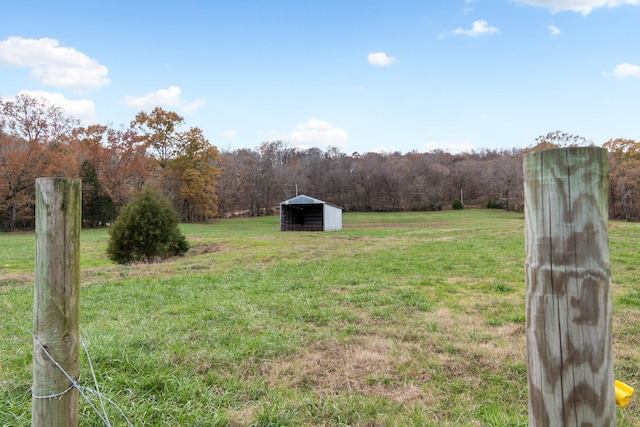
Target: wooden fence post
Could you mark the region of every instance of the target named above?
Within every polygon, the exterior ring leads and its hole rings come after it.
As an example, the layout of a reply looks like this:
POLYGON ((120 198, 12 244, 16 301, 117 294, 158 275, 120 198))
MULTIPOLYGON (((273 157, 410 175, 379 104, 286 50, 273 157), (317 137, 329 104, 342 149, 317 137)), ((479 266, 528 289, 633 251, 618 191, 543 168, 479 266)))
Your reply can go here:
POLYGON ((611 284, 608 245, 608 152, 599 147, 573 147, 528 153, 524 156, 526 264, 526 329, 528 361, 529 426, 616 426, 616 417, 612 355, 612 341, 611 284))
POLYGON ((79 319, 81 199, 81 181, 76 179, 58 178, 37 178, 36 183, 36 254, 34 300, 34 313, 32 427, 78 427, 78 407, 79 393, 62 369, 75 381, 79 374, 79 319))

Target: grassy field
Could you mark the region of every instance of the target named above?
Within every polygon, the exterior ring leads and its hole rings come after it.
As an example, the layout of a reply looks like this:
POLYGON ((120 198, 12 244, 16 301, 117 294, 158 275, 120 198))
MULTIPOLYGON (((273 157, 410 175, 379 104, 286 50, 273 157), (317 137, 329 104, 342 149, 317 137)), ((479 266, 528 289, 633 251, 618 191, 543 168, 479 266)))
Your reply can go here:
MULTIPOLYGON (((84 230, 82 236, 81 332, 92 360, 101 393, 113 400, 135 426, 527 426, 524 254, 524 223, 522 215, 492 210, 466 210, 428 213, 345 213, 343 231, 327 233, 280 233, 276 217, 225 220, 211 224, 181 226, 194 248, 186 257, 152 265, 116 266, 104 256, 107 238, 106 230, 84 230)), ((31 233, 0 234, 0 426, 30 426, 31 343, 35 236, 31 233)), ((640 243, 640 224, 611 222, 610 245, 614 300, 615 377, 637 388, 640 384, 640 271, 637 254, 640 243)), ((618 426, 640 426, 640 405, 635 397, 628 409, 618 409, 618 426)), ((83 427, 105 425, 82 401, 80 423, 83 427)), ((91 372, 83 354, 81 384, 92 387, 91 372)), ((108 415, 113 426, 126 425, 116 409, 108 405, 108 415)))

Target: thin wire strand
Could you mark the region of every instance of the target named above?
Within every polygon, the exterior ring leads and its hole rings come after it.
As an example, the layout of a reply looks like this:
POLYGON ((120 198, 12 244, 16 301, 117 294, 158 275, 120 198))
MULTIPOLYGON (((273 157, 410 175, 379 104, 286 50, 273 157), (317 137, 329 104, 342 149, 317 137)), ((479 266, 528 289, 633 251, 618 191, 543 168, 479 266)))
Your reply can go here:
POLYGON ((103 413, 104 417, 106 420, 108 425, 110 426, 110 421, 107 413, 105 407, 102 394, 100 393, 98 383, 88 350, 81 335, 80 339, 87 358, 95 388, 96 393, 98 396, 103 413))
MULTIPOLYGON (((32 396, 39 399, 52 398, 59 398, 70 391, 71 389, 76 388, 88 404, 107 427, 112 427, 106 413, 106 409, 104 405, 103 399, 115 407, 130 427, 134 427, 127 417, 122 409, 113 401, 98 391, 90 388, 91 387, 80 386, 77 381, 72 378, 49 353, 34 335, 33 339, 43 351, 46 355, 54 364, 67 378, 70 381, 71 385, 68 389, 63 392, 48 396, 37 396, 33 394, 33 386, 32 389, 32 396), (103 410, 102 415, 86 394, 87 393, 98 396, 103 410)), ((81 336, 81 340, 89 361, 89 363, 96 388, 98 388, 97 380, 88 353, 88 351, 81 336)))
POLYGON ((58 400, 60 400, 64 394, 65 394, 74 388, 76 387, 72 384, 65 390, 59 393, 54 394, 46 396, 39 396, 34 394, 34 390, 31 386, 32 397, 36 399, 47 399, 58 398, 58 400))
MULTIPOLYGON (((115 407, 126 422, 128 426, 133 427, 135 426, 129 421, 129 420, 123 410, 112 400, 106 396, 102 395, 101 395, 103 399, 104 399, 109 403, 115 407)), ((81 387, 86 391, 92 394, 96 394, 98 393, 94 390, 90 388, 86 387, 81 387)))
POLYGON ((76 388, 80 393, 91 408, 95 411, 98 416, 106 425, 110 427, 106 420, 105 420, 97 409, 84 393, 80 386, 78 384, 59 364, 49 353, 46 349, 34 335, 33 337, 35 341, 47 356, 54 364, 67 378, 72 384, 72 388, 76 388))

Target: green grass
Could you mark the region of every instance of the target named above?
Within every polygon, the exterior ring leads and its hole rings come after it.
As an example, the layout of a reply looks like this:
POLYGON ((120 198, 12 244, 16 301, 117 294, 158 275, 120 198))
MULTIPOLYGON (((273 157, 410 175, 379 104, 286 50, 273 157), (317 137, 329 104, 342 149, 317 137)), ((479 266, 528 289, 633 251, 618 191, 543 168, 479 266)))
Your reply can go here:
MULTIPOLYGON (((524 282, 524 217, 490 209, 423 213, 346 213, 343 231, 326 233, 280 233, 276 217, 225 220, 206 225, 185 225, 181 227, 194 247, 188 256, 158 264, 122 266, 112 265, 104 255, 108 235, 104 229, 82 231, 81 331, 93 363, 101 392, 116 402, 135 426, 321 426, 384 426, 407 425, 442 426, 527 426, 527 399, 524 282)), ((0 335, 0 426, 18 426, 30 424, 31 345, 34 235, 30 233, 0 234, 0 308, 3 314, 0 335)), ((640 238, 640 224, 612 223, 610 229, 611 265, 614 284, 615 377, 636 387, 640 383, 638 342, 640 337, 640 289, 636 253, 640 238)), ((635 401, 617 414, 620 427, 640 425, 640 405, 635 401)), ((103 426, 85 402, 80 405, 80 425, 103 426)), ((88 362, 82 356, 82 384, 91 386, 88 362)), ((124 425, 116 409, 107 410, 113 425, 124 425)))

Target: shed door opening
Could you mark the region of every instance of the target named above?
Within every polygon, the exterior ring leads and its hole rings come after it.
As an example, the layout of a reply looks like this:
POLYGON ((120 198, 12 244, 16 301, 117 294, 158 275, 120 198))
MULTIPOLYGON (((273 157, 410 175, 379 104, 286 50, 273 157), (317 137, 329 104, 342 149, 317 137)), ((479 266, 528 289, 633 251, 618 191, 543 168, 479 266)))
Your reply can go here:
POLYGON ((306 204, 304 205, 281 205, 282 212, 281 231, 323 231, 323 204, 306 204))

